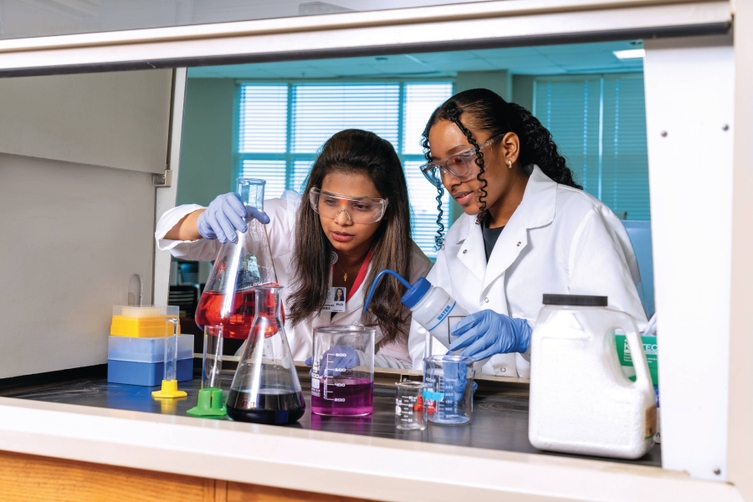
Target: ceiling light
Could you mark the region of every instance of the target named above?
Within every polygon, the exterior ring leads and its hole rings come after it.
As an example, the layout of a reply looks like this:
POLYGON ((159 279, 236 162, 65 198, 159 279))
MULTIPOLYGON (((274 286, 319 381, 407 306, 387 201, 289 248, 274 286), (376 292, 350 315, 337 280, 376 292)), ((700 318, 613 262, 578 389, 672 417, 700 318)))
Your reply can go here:
POLYGON ((644 58, 645 54, 645 49, 632 49, 626 50, 613 51, 613 53, 617 58, 622 60, 627 59, 644 58))

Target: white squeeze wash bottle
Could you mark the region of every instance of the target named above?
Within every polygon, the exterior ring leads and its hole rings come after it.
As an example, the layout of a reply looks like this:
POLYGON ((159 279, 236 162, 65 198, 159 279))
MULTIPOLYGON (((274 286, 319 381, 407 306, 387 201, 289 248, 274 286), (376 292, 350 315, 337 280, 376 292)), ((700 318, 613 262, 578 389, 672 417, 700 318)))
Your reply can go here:
POLYGON ((377 284, 383 275, 388 274, 398 279, 407 289, 406 293, 402 296, 401 301, 405 306, 411 310, 413 318, 433 336, 445 345, 449 346, 451 339, 452 320, 456 321, 469 314, 442 288, 432 286, 430 282, 421 276, 413 285, 391 269, 385 269, 376 276, 367 296, 364 306, 363 311, 366 312, 377 284))

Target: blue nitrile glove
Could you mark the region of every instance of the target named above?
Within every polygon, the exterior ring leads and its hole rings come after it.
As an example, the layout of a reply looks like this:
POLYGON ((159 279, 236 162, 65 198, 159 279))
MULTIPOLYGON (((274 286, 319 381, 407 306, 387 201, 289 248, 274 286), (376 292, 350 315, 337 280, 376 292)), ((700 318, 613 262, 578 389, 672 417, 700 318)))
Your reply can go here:
MULTIPOLYGON (((319 377, 338 376, 341 372, 354 367, 360 365, 360 358, 357 351, 351 347, 345 346, 334 346, 325 352, 320 360, 319 369, 319 377)), ((308 358, 304 363, 311 364, 313 358, 308 358)))
POLYGON ((451 335, 460 337, 450 344, 449 351, 464 349, 460 354, 471 357, 475 360, 483 360, 495 354, 517 352, 522 353, 528 351, 531 334, 531 329, 526 320, 514 318, 489 310, 483 310, 467 316, 457 324, 451 335))
POLYGON ((467 375, 468 367, 466 363, 461 361, 455 362, 446 360, 443 364, 443 370, 445 398, 446 403, 457 403, 461 401, 464 395, 467 381, 467 375))
POLYGON ((253 207, 244 205, 237 193, 231 192, 216 197, 198 218, 197 223, 199 234, 206 239, 217 239, 223 244, 228 241, 237 242, 236 231, 246 232, 247 228, 247 222, 250 218, 254 218, 265 224, 269 222, 269 217, 263 212, 253 207))

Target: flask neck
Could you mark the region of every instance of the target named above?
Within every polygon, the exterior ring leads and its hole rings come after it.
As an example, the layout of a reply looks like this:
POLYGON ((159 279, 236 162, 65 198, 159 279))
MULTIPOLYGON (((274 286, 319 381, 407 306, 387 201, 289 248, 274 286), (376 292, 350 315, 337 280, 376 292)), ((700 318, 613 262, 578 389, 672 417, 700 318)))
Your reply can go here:
POLYGON ((257 315, 268 318, 279 318, 281 305, 280 298, 280 288, 276 286, 271 287, 261 286, 257 286, 255 292, 255 306, 257 315))
POLYGON ((236 191, 240 197, 243 204, 263 211, 265 181, 256 179, 244 178, 239 178, 236 191))

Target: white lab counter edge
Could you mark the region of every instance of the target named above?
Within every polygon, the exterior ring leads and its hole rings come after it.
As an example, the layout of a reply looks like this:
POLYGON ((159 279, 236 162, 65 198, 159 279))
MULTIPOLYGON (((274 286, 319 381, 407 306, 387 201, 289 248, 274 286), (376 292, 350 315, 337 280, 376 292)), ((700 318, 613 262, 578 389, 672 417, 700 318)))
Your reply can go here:
POLYGON ((743 499, 734 487, 725 483, 694 480, 685 474, 657 468, 602 461, 444 445, 233 422, 117 410, 0 397, 0 450, 118 466, 306 491, 382 500, 409 501, 419 500, 454 501, 468 497, 484 499, 515 494, 517 500, 598 500, 603 501, 666 500, 668 496, 685 501, 735 501, 743 499))

